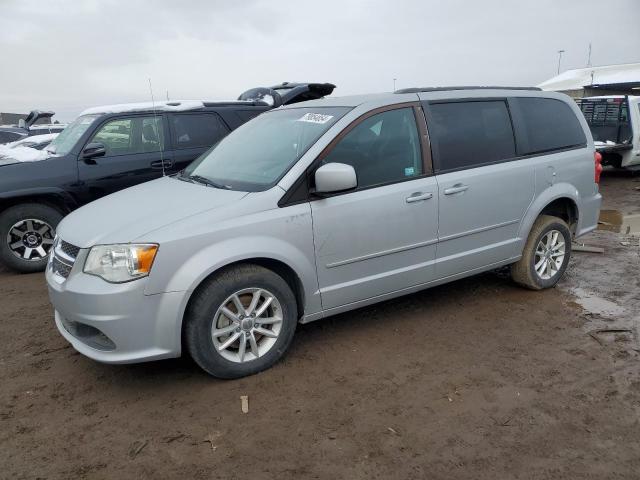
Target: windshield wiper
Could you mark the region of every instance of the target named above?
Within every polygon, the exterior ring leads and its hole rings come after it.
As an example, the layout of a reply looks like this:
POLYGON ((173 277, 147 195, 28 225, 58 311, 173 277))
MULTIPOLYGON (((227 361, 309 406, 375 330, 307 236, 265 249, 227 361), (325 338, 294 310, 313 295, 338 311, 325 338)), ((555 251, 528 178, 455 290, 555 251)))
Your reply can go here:
POLYGON ((221 189, 229 190, 230 188, 229 186, 217 183, 213 181, 206 177, 198 175, 190 175, 182 178, 187 178, 199 183, 216 188, 221 189))

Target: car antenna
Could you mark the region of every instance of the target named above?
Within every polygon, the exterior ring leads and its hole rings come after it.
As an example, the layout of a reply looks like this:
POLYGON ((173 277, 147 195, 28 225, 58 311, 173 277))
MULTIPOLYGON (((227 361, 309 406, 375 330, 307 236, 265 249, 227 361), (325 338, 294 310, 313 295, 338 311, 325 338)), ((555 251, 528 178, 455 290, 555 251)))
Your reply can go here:
MULTIPOLYGON (((157 117, 157 111, 155 105, 154 97, 152 87, 152 83, 150 78, 148 78, 150 93, 151 94, 152 108, 154 115, 154 121, 157 117)), ((163 145, 161 141, 160 148, 160 157, 162 172, 162 177, 166 176, 165 171, 165 167, 163 155, 163 145)), ((156 125, 158 129, 158 138, 160 141, 163 137, 161 134, 161 129, 163 126, 161 118, 160 121, 160 126, 156 125)))

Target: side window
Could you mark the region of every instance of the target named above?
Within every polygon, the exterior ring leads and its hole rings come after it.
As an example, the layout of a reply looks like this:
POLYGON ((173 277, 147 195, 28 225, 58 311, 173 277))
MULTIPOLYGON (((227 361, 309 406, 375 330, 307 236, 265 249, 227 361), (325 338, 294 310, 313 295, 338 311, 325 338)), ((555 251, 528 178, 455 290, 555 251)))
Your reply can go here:
POLYGON ((209 147, 217 142, 228 133, 228 129, 222 122, 216 114, 173 114, 172 120, 173 143, 176 149, 181 149, 201 147, 209 147))
POLYGON ((423 171, 420 144, 413 108, 409 107, 384 112, 371 116, 360 123, 349 132, 330 152, 324 159, 322 163, 344 163, 353 166, 356 172, 359 188, 364 188, 376 185, 396 182, 421 175, 423 171))
POLYGON ((106 156, 115 156, 142 153, 156 152, 162 150, 164 143, 162 121, 162 117, 136 117, 112 120, 101 126, 90 141, 104 144, 106 148, 106 156))
POLYGON ((5 143, 7 143, 19 140, 19 139, 23 138, 23 136, 17 133, 11 132, 0 132, 0 144, 5 143))
POLYGON ((472 168, 482 165, 516 157, 514 136, 506 101, 470 101, 432 104, 428 106, 429 118, 429 130, 436 166, 439 171, 447 171, 468 168, 472 168))
POLYGON ((583 130, 576 116, 571 108, 562 101, 548 98, 531 98, 519 97, 517 100, 520 128, 523 137, 520 148, 522 154, 531 154, 582 145, 586 143, 586 138, 583 130))

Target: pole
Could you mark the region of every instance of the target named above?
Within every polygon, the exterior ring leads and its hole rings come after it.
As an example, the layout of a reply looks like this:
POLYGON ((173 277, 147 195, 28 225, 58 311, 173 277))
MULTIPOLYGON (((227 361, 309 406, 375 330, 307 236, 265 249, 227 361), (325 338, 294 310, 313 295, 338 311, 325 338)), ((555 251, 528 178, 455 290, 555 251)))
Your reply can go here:
POLYGON ((558 56, 559 54, 558 60, 558 64, 557 73, 559 76, 560 71, 561 63, 562 54, 566 51, 564 50, 558 50, 558 56))

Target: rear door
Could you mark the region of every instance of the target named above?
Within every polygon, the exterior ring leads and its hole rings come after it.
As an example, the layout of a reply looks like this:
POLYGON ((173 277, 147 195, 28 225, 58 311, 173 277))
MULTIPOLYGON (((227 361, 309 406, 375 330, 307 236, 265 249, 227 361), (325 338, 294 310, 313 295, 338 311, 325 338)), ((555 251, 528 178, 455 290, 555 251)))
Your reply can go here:
POLYGON ((86 143, 102 143, 107 151, 104 156, 84 159, 81 152, 78 161, 79 180, 83 183, 88 196, 87 201, 140 183, 161 177, 163 172, 163 161, 166 169, 171 163, 170 152, 164 150, 164 139, 166 135, 166 124, 164 115, 140 115, 111 118, 102 123, 86 143))
POLYGON ((173 164, 171 168, 172 172, 177 172, 183 169, 203 153, 229 133, 230 129, 218 114, 214 112, 186 112, 170 114, 169 119, 169 127, 171 138, 173 164))
POLYGON ((438 221, 438 191, 436 181, 432 174, 425 129, 416 125, 416 119, 425 122, 419 107, 412 105, 400 105, 378 113, 374 111, 354 122, 330 151, 322 157, 321 163, 347 163, 355 168, 358 184, 357 190, 311 201, 317 270, 323 308, 329 309, 397 291, 433 280, 438 221))
POLYGON ((517 161, 515 139, 507 102, 504 98, 478 100, 468 99, 424 103, 439 189, 439 227, 436 270, 437 277, 442 278, 484 267, 516 256, 519 226, 526 210, 533 198, 535 177, 533 168, 524 160, 517 161))

